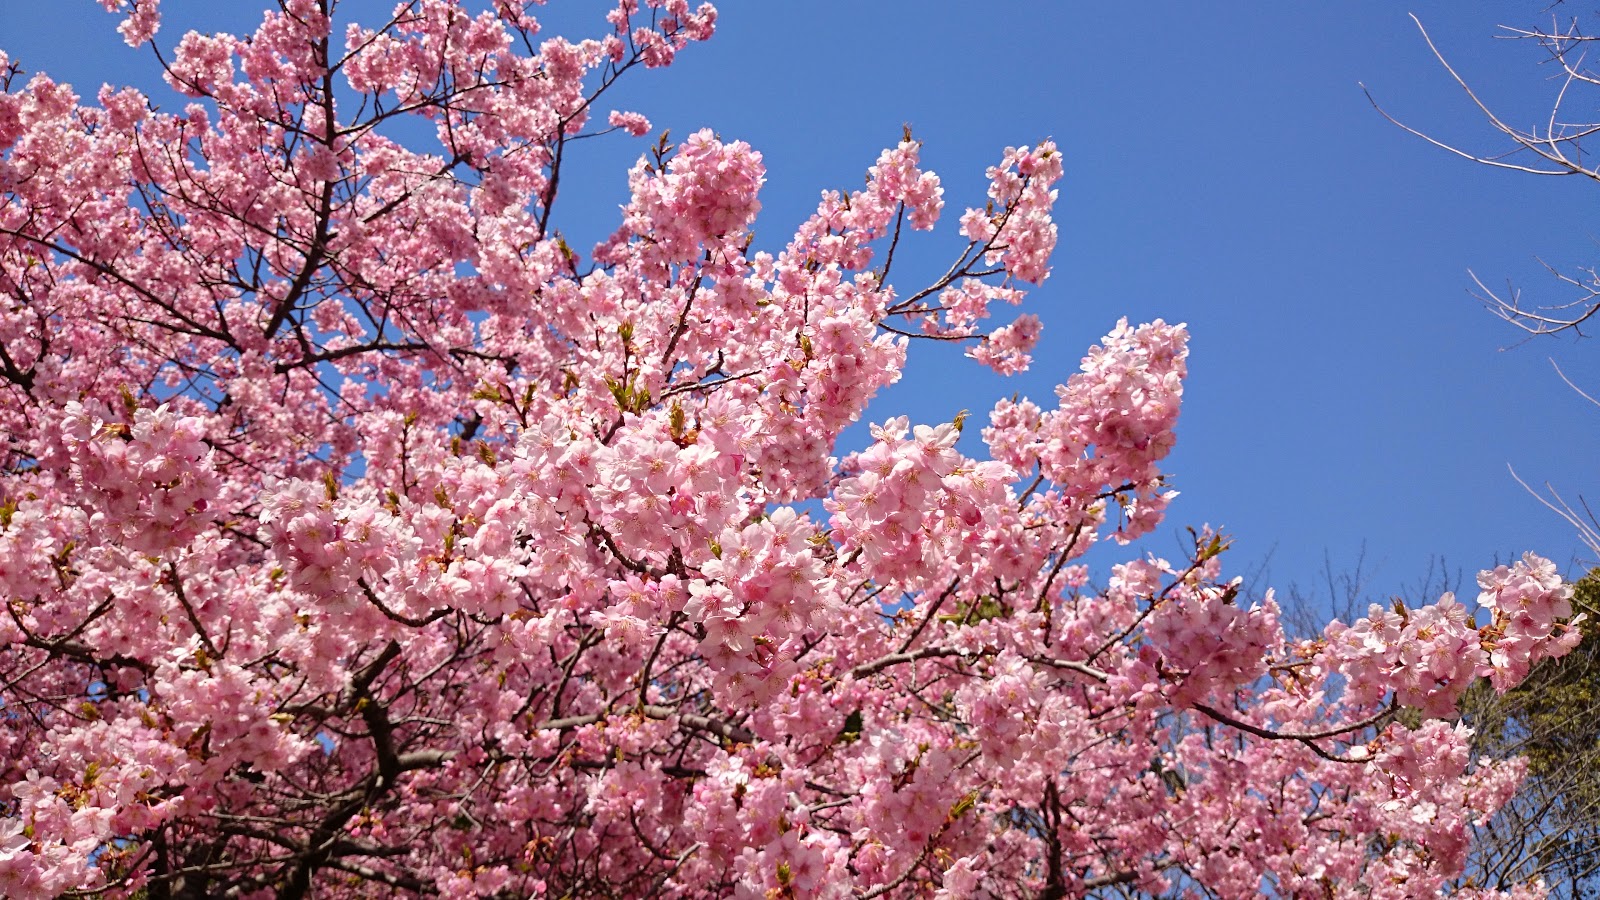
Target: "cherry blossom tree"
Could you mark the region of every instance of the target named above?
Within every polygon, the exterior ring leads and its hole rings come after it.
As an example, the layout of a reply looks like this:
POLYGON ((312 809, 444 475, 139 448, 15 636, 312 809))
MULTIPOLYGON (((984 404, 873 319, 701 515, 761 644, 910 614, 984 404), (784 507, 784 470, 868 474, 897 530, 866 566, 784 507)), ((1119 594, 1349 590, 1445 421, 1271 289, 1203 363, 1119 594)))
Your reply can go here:
MULTIPOLYGON (((757 150, 708 132, 646 145, 615 233, 585 253, 558 232, 562 166, 580 136, 649 134, 643 114, 608 107, 607 90, 630 69, 663 67, 713 32, 717 12, 678 0, 620 0, 596 40, 544 37, 524 2, 474 12, 451 0, 410 0, 370 27, 344 21, 330 0, 283 0, 250 36, 188 34, 162 52, 168 85, 193 102, 163 113, 135 88, 104 88, 87 104, 66 85, 12 68, 0 102, 0 431, 5 437, 0 495, 0 894, 9 897, 1066 897, 1092 894, 1399 898, 1436 894, 1461 872, 1471 830, 1508 800, 1525 764, 1468 757, 1468 731, 1446 717, 1482 677, 1502 692, 1575 643, 1567 585, 1537 556, 1482 573, 1476 612, 1448 595, 1420 608, 1376 608, 1309 641, 1286 640, 1271 595, 1248 606, 1220 567, 1226 539, 1201 530, 1186 560, 1134 555, 1091 589, 1084 551, 1149 533, 1173 496, 1161 472, 1182 398, 1187 333, 1181 325, 1118 323, 1048 401, 999 401, 981 429, 984 459, 957 449, 966 422, 880 421, 859 453, 838 446, 917 341, 963 342, 977 365, 1024 369, 1040 323, 1028 314, 985 322, 1047 278, 1062 154, 1050 143, 1004 150, 959 228, 948 271, 916 288, 891 282, 896 246, 940 225, 944 193, 909 136, 877 157, 859 190, 828 192, 782 248, 758 249, 751 235, 765 173, 757 150)), ((150 42, 161 24, 155 0, 106 0, 130 45, 150 42)), ((1468 883, 1458 897, 1535 897, 1538 885, 1493 891, 1468 883)))

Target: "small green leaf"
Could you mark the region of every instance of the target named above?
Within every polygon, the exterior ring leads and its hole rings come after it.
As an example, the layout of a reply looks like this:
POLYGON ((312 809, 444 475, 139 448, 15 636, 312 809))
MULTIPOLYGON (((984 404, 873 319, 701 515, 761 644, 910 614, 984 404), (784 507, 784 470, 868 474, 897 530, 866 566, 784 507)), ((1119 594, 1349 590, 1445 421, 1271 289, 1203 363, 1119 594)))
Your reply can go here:
POLYGON ((952 807, 949 815, 951 820, 955 820, 960 818, 975 807, 978 796, 978 791, 972 791, 967 794, 952 807))

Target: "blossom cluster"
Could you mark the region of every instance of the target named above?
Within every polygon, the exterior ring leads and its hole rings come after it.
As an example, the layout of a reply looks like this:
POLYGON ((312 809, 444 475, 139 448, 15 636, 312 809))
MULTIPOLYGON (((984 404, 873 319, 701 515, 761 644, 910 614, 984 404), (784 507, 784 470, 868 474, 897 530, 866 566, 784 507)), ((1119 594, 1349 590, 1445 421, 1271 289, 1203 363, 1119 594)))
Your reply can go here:
POLYGON ((1576 647, 1581 638, 1578 626, 1585 616, 1572 617, 1572 588, 1564 583, 1552 562, 1529 553, 1511 566, 1502 565, 1480 574, 1478 604, 1492 615, 1483 648, 1489 651, 1488 673, 1496 688, 1503 691, 1523 680, 1532 665, 1545 658, 1562 656, 1576 647))
POLYGON ((189 542, 211 523, 210 507, 222 487, 213 463, 213 452, 204 444, 205 424, 197 417, 181 417, 166 406, 134 409, 131 416, 115 417, 108 408, 72 401, 64 407, 61 423, 61 448, 68 459, 67 470, 86 510, 92 510, 87 527, 118 533, 119 543, 142 552, 157 552, 189 542))
POLYGON ((1053 142, 1046 141, 1034 148, 1020 147, 1007 148, 1000 164, 989 169, 991 205, 988 210, 968 209, 962 219, 962 233, 985 247, 986 260, 991 264, 1003 265, 1007 273, 1024 281, 1040 284, 1049 276, 1048 261, 1057 241, 1057 228, 1050 217, 1050 209, 1057 197, 1053 184, 1063 175, 1062 156, 1053 142))
POLYGON ((1477 626, 1477 616, 1448 592, 1435 603, 1414 609, 1371 606, 1368 616, 1352 624, 1330 623, 1321 657, 1349 680, 1352 701, 1368 705, 1378 702, 1391 685, 1398 703, 1434 716, 1448 716, 1474 678, 1485 675, 1502 692, 1523 681, 1532 665, 1545 658, 1562 656, 1578 644, 1580 617, 1566 622, 1572 615, 1570 586, 1563 584, 1550 561, 1528 554, 1516 563, 1480 573, 1478 605, 1490 613, 1488 624, 1477 626))

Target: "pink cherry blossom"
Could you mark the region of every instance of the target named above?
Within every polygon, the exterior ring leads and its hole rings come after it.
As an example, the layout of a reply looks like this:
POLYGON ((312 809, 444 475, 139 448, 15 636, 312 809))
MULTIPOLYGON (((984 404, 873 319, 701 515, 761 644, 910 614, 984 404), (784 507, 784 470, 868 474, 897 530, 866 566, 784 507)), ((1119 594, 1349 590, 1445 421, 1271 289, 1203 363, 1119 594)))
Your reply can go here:
MULTIPOLYGON (((1454 702, 1480 677, 1505 691, 1578 640, 1569 587, 1536 555, 1482 574, 1476 609, 1447 596, 1417 608, 1380 606, 1307 642, 1287 639, 1272 592, 1253 597, 1223 569, 1227 539, 1204 528, 1171 560, 1135 552, 1098 574, 1083 557, 1098 542, 1129 543, 1157 528, 1176 493, 1162 467, 1174 446, 1190 349, 1184 324, 1116 322, 1049 397, 998 401, 983 422, 918 423, 871 408, 922 340, 957 342, 977 362, 1009 374, 1029 366, 1042 323, 1031 311, 984 323, 1048 278, 1063 153, 1051 142, 1007 149, 958 223, 940 222, 946 190, 910 134, 863 163, 863 186, 822 192, 814 213, 777 241, 754 231, 767 172, 759 149, 709 129, 652 145, 632 168, 616 228, 597 248, 572 247, 562 233, 574 186, 560 171, 588 147, 649 132, 644 113, 610 110, 612 85, 669 65, 715 32, 717 10, 679 0, 617 0, 585 41, 543 34, 534 3, 420 0, 365 26, 336 5, 284 0, 248 36, 188 34, 162 50, 181 108, 108 86, 90 102, 42 74, 0 92, 0 314, 0 600, 0 897, 56 896, 962 898, 1078 897, 1107 889, 1217 897, 1420 897, 1449 893, 1473 835, 1515 792, 1524 763, 1471 758, 1454 702), (952 263, 932 282, 908 281, 895 247, 950 238, 952 263), (868 437, 852 448, 840 436, 865 419, 868 437)), ((157 39, 155 0, 102 0, 133 45, 157 39)), ((1526 900, 1543 887, 1455 891, 1455 897, 1526 900)))

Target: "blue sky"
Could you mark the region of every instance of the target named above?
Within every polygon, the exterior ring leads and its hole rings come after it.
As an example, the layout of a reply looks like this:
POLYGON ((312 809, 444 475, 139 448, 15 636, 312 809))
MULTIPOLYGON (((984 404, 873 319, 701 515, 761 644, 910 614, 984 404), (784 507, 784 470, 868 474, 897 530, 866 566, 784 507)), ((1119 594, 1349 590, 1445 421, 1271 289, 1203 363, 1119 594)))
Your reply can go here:
MULTIPOLYGON (((1352 568, 1364 544, 1372 600, 1415 584, 1437 555, 1468 572, 1529 548, 1579 570, 1585 554, 1570 529, 1513 481, 1508 464, 1527 480, 1600 499, 1600 478, 1591 462, 1600 413, 1559 381, 1552 357, 1578 385, 1600 390, 1600 345, 1563 338, 1527 342, 1472 301, 1468 271, 1542 295, 1556 288, 1537 260, 1570 270, 1597 258, 1591 183, 1494 171, 1448 156, 1386 123, 1361 94, 1360 81, 1404 121, 1475 150, 1499 147, 1430 53, 1406 13, 1415 11, 1460 72, 1517 125, 1545 116, 1556 89, 1536 47, 1495 39, 1497 23, 1536 24, 1546 2, 1343 0, 1325 4, 993 2, 818 0, 804 4, 727 0, 715 40, 689 49, 669 71, 630 73, 615 98, 681 137, 703 126, 762 150, 770 173, 756 243, 776 249, 825 188, 851 188, 908 121, 946 187, 947 213, 982 201, 983 173, 1006 145, 1053 137, 1066 155, 1054 276, 1029 301, 1046 326, 1033 372, 1004 380, 942 348, 917 346, 903 383, 881 398, 872 415, 938 423, 1016 392, 1044 400, 1118 316, 1188 322, 1193 335, 1185 409, 1169 469, 1181 494, 1162 532, 1140 546, 1170 557, 1180 525, 1212 523, 1236 537, 1231 568, 1243 574, 1269 563, 1268 583, 1313 588, 1326 556, 1337 570, 1352 568)), ((29 71, 46 71, 90 94, 101 81, 153 85, 154 59, 122 46, 112 18, 90 0, 0 4, 0 45, 29 71)), ((613 225, 627 167, 645 143, 621 137, 590 143, 566 179, 564 230, 587 241, 613 225)), ((245 30, 259 17, 250 4, 168 0, 160 43, 170 47, 186 28, 245 30)), ((907 288, 959 249, 953 213, 940 231, 911 245, 897 282, 907 288)), ((558 0, 548 8, 552 30, 596 31, 603 2, 558 0)), ((361 0, 340 7, 358 16, 385 5, 361 0)))

